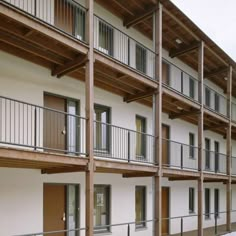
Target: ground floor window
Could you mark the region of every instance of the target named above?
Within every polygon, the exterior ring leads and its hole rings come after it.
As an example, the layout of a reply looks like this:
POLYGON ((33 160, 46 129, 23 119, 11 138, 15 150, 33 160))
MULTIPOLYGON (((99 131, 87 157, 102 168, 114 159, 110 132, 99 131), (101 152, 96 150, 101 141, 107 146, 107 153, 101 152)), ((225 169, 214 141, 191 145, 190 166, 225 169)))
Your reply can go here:
POLYGON ((146 226, 146 222, 144 222, 146 219, 146 187, 144 186, 136 186, 135 191, 135 205, 136 223, 136 227, 144 227, 146 226))
POLYGON ((205 219, 210 219, 210 189, 206 188, 205 191, 205 219))
POLYGON ((94 188, 94 223, 95 231, 98 232, 109 231, 109 226, 106 226, 110 224, 110 186, 108 185, 95 185, 94 188))
POLYGON ((195 203, 194 205, 195 199, 195 189, 193 188, 189 188, 189 213, 194 213, 195 211, 195 203))

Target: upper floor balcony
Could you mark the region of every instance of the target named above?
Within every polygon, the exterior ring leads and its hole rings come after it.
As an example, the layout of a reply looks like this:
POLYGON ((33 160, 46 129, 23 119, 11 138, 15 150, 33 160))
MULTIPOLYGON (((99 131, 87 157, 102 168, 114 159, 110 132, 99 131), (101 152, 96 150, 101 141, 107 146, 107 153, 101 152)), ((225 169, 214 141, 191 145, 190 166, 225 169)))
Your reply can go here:
MULTIPOLYGON (((104 20, 96 14, 94 17, 94 49, 99 55, 95 56, 95 84, 118 93, 125 97, 127 101, 131 95, 148 92, 151 94, 150 87, 153 89, 157 88, 154 83, 148 83, 148 81, 158 82, 158 78, 154 78, 155 62, 155 53, 153 50, 153 42, 147 36, 146 40, 139 40, 131 36, 132 34, 126 33, 104 20), (107 67, 108 63, 104 58, 112 59, 112 60, 120 65, 128 68, 136 74, 149 80, 145 80, 147 84, 140 84, 124 72, 120 66, 117 70, 110 69, 105 72, 102 67, 107 67), (103 55, 104 59, 98 56, 103 55)), ((86 8, 74 0, 42 0, 44 1, 35 0, 21 1, 7 0, 2 1, 10 6, 39 21, 69 36, 86 47, 86 8)), ((170 90, 176 92, 186 99, 199 105, 199 82, 196 76, 187 72, 179 66, 175 65, 171 60, 166 57, 163 61, 163 81, 164 89, 170 90)), ((204 85, 204 104, 206 109, 214 112, 224 117, 228 116, 227 107, 227 98, 209 86, 204 85)), ((11 45, 15 46, 18 41, 12 38, 8 33, 18 33, 8 23, 9 29, 3 27, 3 22, 0 26, 3 30, 0 40, 7 44, 12 40, 11 45)), ((30 30, 24 33, 24 40, 40 41, 41 37, 31 37, 34 33, 30 30)), ((54 56, 54 62, 64 64, 72 63, 64 58, 57 59, 54 56)), ((18 48, 24 49, 29 52, 32 49, 27 45, 24 46, 20 40, 18 48)), ((84 79, 83 64, 76 78, 84 79)), ((152 100, 146 96, 141 102, 150 105, 152 100)), ((60 77, 67 73, 67 70, 57 74, 54 69, 52 73, 60 77)), ((76 55, 71 55, 70 60, 76 57, 76 55)), ((87 54, 85 49, 82 54, 87 54)), ((80 61, 84 60, 80 55, 80 61)), ((162 38, 165 39, 165 32, 162 38)), ((110 64, 112 68, 115 64, 110 64)), ((48 47, 44 52, 49 50, 48 47)), ((36 55, 39 56, 39 51, 36 55)), ((44 58, 47 57, 45 53, 44 58)))

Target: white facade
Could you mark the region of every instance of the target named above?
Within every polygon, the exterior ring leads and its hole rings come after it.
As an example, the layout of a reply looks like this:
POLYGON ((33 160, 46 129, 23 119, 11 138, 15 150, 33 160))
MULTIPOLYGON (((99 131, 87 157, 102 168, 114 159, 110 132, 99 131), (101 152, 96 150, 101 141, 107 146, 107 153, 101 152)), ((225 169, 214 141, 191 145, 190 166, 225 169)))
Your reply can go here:
MULTIPOLYGON (((40 171, 23 169, 0 168, 0 235, 18 235, 43 231, 43 183, 78 184, 80 189, 79 217, 80 227, 85 227, 85 173, 42 175, 40 171)), ((51 76, 51 72, 45 68, 0 51, 0 96, 18 100, 44 107, 44 94, 48 93, 71 98, 79 101, 80 107, 80 115, 85 118, 85 86, 83 82, 67 76, 57 79, 51 76)), ((95 184, 110 185, 111 189, 110 224, 116 224, 135 221, 135 186, 146 186, 146 220, 153 220, 153 181, 151 177, 141 178, 124 178, 119 174, 95 174, 95 184)), ((138 103, 124 103, 123 98, 95 87, 95 103, 111 107, 111 124, 120 127, 132 130, 136 129, 135 119, 136 115, 146 118, 146 133, 153 135, 153 113, 152 109, 138 103)), ((129 35, 148 48, 152 50, 152 42, 140 33, 133 29, 125 29, 121 20, 95 3, 95 14, 102 18, 120 30, 128 35, 127 37, 116 32, 114 58, 126 64, 128 59, 124 54, 127 49, 127 41, 129 35), (123 44, 119 45, 119 38, 123 37, 123 44), (123 46, 124 53, 118 49, 123 46)), ((188 203, 189 199, 189 187, 195 188, 195 210, 197 215, 197 181, 169 181, 164 177, 163 186, 170 188, 169 217, 190 216, 188 203)), ((163 113, 163 123, 170 127, 170 140, 179 143, 189 145, 189 133, 193 133, 195 137, 195 146, 197 146, 197 127, 180 119, 170 120, 168 115, 163 113)), ((188 77, 197 78, 197 72, 177 59, 171 59, 166 51, 163 51, 164 58, 173 64, 170 70, 170 86, 180 92, 181 88, 178 79, 181 73, 180 68, 185 72, 183 93, 189 97, 189 90, 188 77)), ((226 208, 226 186, 221 183, 208 183, 203 186, 210 189, 211 196, 210 205, 211 212, 214 213, 214 189, 219 189, 220 195, 219 211, 224 212, 226 208)), ((219 153, 226 154, 226 141, 222 135, 206 130, 203 137, 211 139, 211 151, 214 151, 214 141, 220 142, 219 153)), ((147 223, 147 227, 142 229, 135 229, 135 225, 131 224, 131 235, 140 236, 152 235, 153 231, 152 223, 147 223)), ((193 216, 184 219, 184 231, 197 230, 197 217, 193 216)), ((180 217, 170 221, 170 234, 180 233, 180 217)), ((127 233, 127 226, 119 226, 111 228, 111 235, 122 236, 127 233)), ((153 55, 148 51, 148 62, 147 75, 153 78, 153 55)), ((173 148, 170 162, 180 166, 180 158, 176 152, 177 148, 173 148)), ((206 79, 204 83, 225 97, 223 90, 206 79)), ((214 215, 209 219, 204 219, 204 227, 214 227, 214 215)), ((232 210, 236 209, 236 187, 232 192, 232 210)), ((226 213, 220 213, 218 224, 226 224, 226 213)), ((53 25, 53 10, 48 19, 43 19, 53 25)), ((227 114, 223 99, 220 103, 222 108, 222 114, 227 114)), ((236 141, 233 141, 233 156, 236 156, 236 141)), ((135 55, 130 62, 131 67, 135 67, 135 55)), ((1 129, 4 133, 4 116, 2 116, 1 129)), ((134 41, 130 47, 130 54, 134 53, 134 41)), ((98 38, 95 37, 95 48, 98 48, 98 38)), ((95 35, 98 30, 97 22, 95 19, 95 35)), ((194 100, 198 97, 197 87, 196 86, 194 100)), ((212 95, 211 106, 214 107, 214 95, 212 95)), ((236 214, 232 213, 233 221, 236 221, 236 214)), ((20 6, 24 9, 23 1, 19 1, 20 6)), ((25 10, 31 12, 34 6, 25 10)), ((233 168, 236 168, 236 161, 233 161, 233 168)), ((38 11, 39 18, 43 18, 38 11)), ((85 235, 82 230, 81 236, 85 235)), ((43 142, 42 138, 39 142, 43 142)))

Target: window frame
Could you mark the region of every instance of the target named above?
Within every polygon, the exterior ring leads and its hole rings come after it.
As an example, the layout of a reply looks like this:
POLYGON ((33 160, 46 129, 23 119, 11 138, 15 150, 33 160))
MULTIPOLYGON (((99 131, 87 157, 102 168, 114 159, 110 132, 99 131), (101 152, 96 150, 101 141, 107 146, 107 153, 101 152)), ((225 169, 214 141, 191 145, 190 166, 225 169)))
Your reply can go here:
MULTIPOLYGON (((111 232, 111 227, 106 225, 111 225, 110 224, 111 220, 111 185, 95 184, 94 187, 94 206, 95 204, 95 195, 96 193, 95 188, 106 188, 106 194, 108 194, 108 196, 106 196, 106 201, 107 207, 106 205, 107 211, 108 212, 106 212, 108 216, 106 220, 107 220, 106 224, 104 227, 100 226, 96 230, 95 221, 94 224, 94 230, 93 228, 94 234, 98 234, 102 233, 111 232)), ((95 206, 94 208, 94 213, 95 211, 95 206)), ((95 216, 95 213, 92 215, 95 216)))
POLYGON ((207 87, 205 87, 205 105, 210 108, 211 108, 211 90, 207 87))
POLYGON ((205 200, 204 198, 205 202, 205 217, 206 221, 207 219, 211 219, 211 213, 210 215, 211 211, 211 193, 210 188, 205 188, 204 196, 205 200), (207 208, 208 208, 208 212, 207 213, 207 208), (207 197, 208 195, 208 199, 207 197), (207 206, 208 204, 208 207, 207 206))
POLYGON ((135 45, 135 68, 139 71, 145 74, 147 73, 147 49, 141 45, 137 43, 135 45), (138 57, 137 54, 139 51, 140 55, 138 57), (140 64, 138 63, 138 59, 140 60, 140 64))
POLYGON ((196 160, 195 155, 195 134, 190 132, 189 135, 189 158, 194 160, 195 158, 196 160))
POLYGON ((112 26, 105 22, 101 20, 99 20, 98 25, 98 47, 99 51, 100 51, 108 55, 113 57, 114 55, 114 30, 112 26), (105 41, 103 46, 101 42, 104 40, 105 41), (104 38, 103 40, 102 38, 102 34, 104 38), (105 37, 104 35, 105 33, 105 37))
POLYGON ((141 120, 142 128, 143 129, 140 134, 138 130, 137 132, 137 125, 136 128, 136 147, 135 154, 137 159, 145 160, 147 157, 147 139, 146 135, 147 123, 147 119, 145 117, 138 115, 136 115, 135 118, 135 125, 137 121, 137 119, 141 120), (141 137, 141 155, 138 155, 137 152, 137 136, 140 135, 141 137))
POLYGON ((142 228, 146 228, 146 222, 143 222, 139 224, 137 224, 136 217, 137 219, 136 204, 136 198, 137 190, 142 190, 142 195, 143 199, 142 203, 142 207, 143 213, 142 211, 143 217, 142 221, 146 221, 147 211, 146 213, 147 209, 147 187, 145 186, 137 185, 139 186, 135 186, 135 228, 138 229, 142 228))
MULTIPOLYGON (((111 143, 110 137, 112 137, 112 133, 111 135, 112 129, 110 125, 111 123, 111 108, 107 106, 99 104, 94 104, 94 116, 96 113, 96 109, 105 110, 106 110, 107 114, 107 118, 108 122, 105 123, 101 122, 101 125, 106 125, 106 148, 104 149, 97 147, 97 137, 96 130, 97 126, 99 123, 100 122, 95 119, 94 122, 95 128, 94 137, 95 141, 94 142, 94 151, 97 153, 101 154, 110 153, 111 147, 111 143)), ((100 142, 102 142, 101 139, 100 142)))
POLYGON ((205 168, 206 170, 210 170, 211 168, 211 140, 209 138, 205 138, 205 168), (209 146, 208 150, 206 147, 206 143, 209 142, 209 146), (209 165, 206 164, 209 163, 209 165))
POLYGON ((220 113, 220 95, 219 94, 215 92, 214 97, 214 110, 219 113, 220 113))
POLYGON ((191 187, 189 189, 189 214, 194 214, 195 212, 195 188, 191 187))
POLYGON ((195 98, 195 81, 190 75, 189 77, 189 97, 194 100, 195 98))

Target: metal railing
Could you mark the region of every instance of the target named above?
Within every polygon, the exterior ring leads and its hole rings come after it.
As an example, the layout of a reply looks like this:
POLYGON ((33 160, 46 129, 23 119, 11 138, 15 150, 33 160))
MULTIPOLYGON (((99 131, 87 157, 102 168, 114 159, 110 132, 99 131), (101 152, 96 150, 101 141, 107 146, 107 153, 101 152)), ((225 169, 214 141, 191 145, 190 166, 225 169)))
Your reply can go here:
POLYGON ((174 141, 166 139, 162 139, 162 165, 166 167, 175 168, 185 169, 194 170, 198 170, 198 148, 193 146, 188 145, 174 141))
POLYGON ((0 144, 7 146, 15 146, 29 148, 30 150, 45 151, 50 151, 72 155, 86 155, 85 145, 86 119, 77 115, 31 104, 0 96, 0 144))
POLYGON ((222 115, 227 116, 227 98, 211 88, 205 85, 204 86, 204 105, 209 109, 222 115))
POLYGON ((233 103, 232 101, 232 112, 231 117, 232 115, 232 121, 236 122, 236 103, 233 103))
POLYGON ((154 76, 155 54, 153 51, 113 26, 104 20, 99 17, 95 15, 94 18, 94 48, 108 56, 142 73, 150 78, 155 80, 154 76))
POLYGON ((236 175, 236 157, 234 156, 232 156, 231 159, 232 173, 232 175, 236 175))
MULTIPOLYGON (((107 228, 105 229, 109 229, 109 233, 111 232, 118 233, 123 236, 131 236, 135 231, 135 230, 147 227, 148 224, 151 224, 155 222, 156 220, 154 219, 152 220, 147 220, 136 222, 131 222, 112 224, 107 224, 102 226, 98 226, 94 227, 94 231, 96 234, 96 230, 107 228), (142 228, 141 226, 142 224, 142 228)), ((86 230, 85 226, 84 228, 80 228, 64 230, 51 231, 45 232, 40 232, 27 234, 15 235, 16 236, 37 236, 52 235, 62 233, 71 233, 69 232, 76 233, 85 232, 86 230)))
POLYGON ((37 19, 56 28, 61 31, 69 35, 74 37, 79 40, 85 42, 85 34, 86 8, 80 5, 77 1, 73 0, 17 0, 3 0, 3 1, 37 19))
POLYGON ((227 168, 226 170, 227 162, 227 155, 225 154, 220 153, 212 151, 207 150, 203 150, 203 170, 207 172, 212 172, 217 173, 226 174, 227 168))
POLYGON ((177 66, 165 59, 163 59, 163 83, 171 88, 176 91, 180 93, 190 99, 198 102, 199 100, 198 92, 199 88, 199 81, 195 78, 181 69, 177 66))
POLYGON ((150 163, 154 164, 154 151, 155 137, 151 135, 144 133, 139 132, 132 130, 123 128, 113 125, 96 121, 94 123, 94 151, 96 156, 110 158, 130 162, 150 163))

